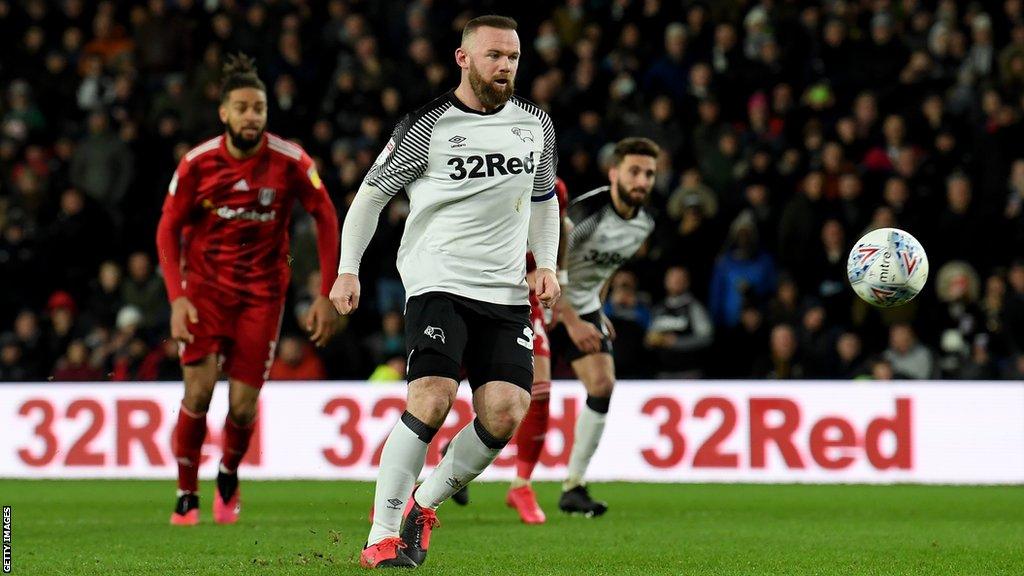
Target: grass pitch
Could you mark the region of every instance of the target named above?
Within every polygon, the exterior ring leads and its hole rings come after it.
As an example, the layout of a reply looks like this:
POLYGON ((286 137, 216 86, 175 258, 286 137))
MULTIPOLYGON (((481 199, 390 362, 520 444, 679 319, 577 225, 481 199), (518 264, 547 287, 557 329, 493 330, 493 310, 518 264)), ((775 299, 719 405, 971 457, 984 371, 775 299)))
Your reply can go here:
MULTIPOLYGON (((435 532, 427 562, 418 574, 493 576, 509 574, 661 575, 969 575, 1024 574, 1024 487, 993 487, 594 484, 591 493, 610 502, 610 514, 597 520, 563 516, 555 509, 559 487, 552 483, 537 484, 538 495, 550 518, 545 526, 524 526, 504 504, 505 484, 482 483, 471 485, 472 503, 465 509, 448 502, 438 512, 443 525, 435 532)), ((368 531, 366 516, 372 497, 373 484, 352 482, 243 482, 245 511, 238 526, 214 526, 211 513, 212 481, 203 482, 202 525, 189 528, 168 526, 174 486, 168 481, 34 481, 0 480, 0 504, 12 506, 13 575, 152 575, 185 574, 220 576, 283 574, 320 575, 362 574, 357 557, 368 531)))

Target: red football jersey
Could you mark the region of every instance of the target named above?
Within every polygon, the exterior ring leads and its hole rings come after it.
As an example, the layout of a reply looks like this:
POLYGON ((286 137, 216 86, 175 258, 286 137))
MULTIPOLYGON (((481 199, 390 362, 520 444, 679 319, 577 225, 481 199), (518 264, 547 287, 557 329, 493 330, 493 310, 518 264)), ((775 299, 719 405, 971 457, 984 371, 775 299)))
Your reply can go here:
MULTIPOLYGON (((568 204, 568 194, 567 187, 562 179, 556 177, 555 188, 554 188, 559 206, 560 219, 565 217, 568 204)), ((533 271, 536 267, 536 263, 533 256, 532 252, 527 252, 527 272, 533 271)))
POLYGON ((298 199, 316 220, 320 266, 324 270, 320 293, 327 297, 336 274, 338 254, 338 222, 334 207, 311 159, 300 146, 267 132, 258 152, 251 157, 239 160, 230 155, 223 134, 195 147, 182 158, 169 186, 157 235, 158 252, 170 301, 184 294, 184 282, 209 282, 229 290, 261 298, 283 298, 290 275, 288 261, 290 220, 294 201, 298 199))

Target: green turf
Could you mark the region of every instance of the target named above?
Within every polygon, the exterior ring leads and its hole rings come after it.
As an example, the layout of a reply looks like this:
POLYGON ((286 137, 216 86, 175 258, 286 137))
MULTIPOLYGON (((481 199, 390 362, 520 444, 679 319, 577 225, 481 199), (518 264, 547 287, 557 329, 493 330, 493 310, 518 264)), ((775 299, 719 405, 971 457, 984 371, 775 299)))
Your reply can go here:
MULTIPOLYGON (((446 575, 560 574, 611 575, 629 574, 728 575, 793 574, 836 575, 873 574, 968 575, 1024 574, 1024 487, 812 486, 595 484, 592 493, 610 502, 611 512, 599 520, 562 516, 554 509, 559 487, 551 483, 538 484, 539 498, 550 514, 547 526, 523 526, 503 504, 504 484, 473 484, 469 508, 447 503, 439 512, 443 526, 436 532, 428 561, 419 573, 446 575)), ((247 574, 359 574, 358 552, 367 534, 366 514, 372 495, 372 484, 348 482, 249 482, 244 484, 245 512, 238 526, 212 525, 209 496, 203 502, 203 525, 189 528, 167 526, 173 491, 172 483, 145 481, 0 481, 0 503, 13 506, 14 574, 44 575, 181 574, 232 576, 247 574)), ((211 494, 211 481, 202 487, 211 494)))

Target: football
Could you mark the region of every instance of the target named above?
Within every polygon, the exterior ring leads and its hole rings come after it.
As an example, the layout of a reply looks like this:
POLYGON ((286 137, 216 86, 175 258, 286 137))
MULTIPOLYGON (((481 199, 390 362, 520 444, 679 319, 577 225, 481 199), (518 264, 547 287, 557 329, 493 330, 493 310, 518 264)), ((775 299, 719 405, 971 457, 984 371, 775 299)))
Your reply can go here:
POLYGON ((905 231, 894 228, 881 228, 869 232, 857 241, 849 255, 847 273, 852 288, 861 299, 876 307, 887 308, 903 305, 914 298, 923 288, 929 275, 929 264, 924 248, 917 239, 905 231))

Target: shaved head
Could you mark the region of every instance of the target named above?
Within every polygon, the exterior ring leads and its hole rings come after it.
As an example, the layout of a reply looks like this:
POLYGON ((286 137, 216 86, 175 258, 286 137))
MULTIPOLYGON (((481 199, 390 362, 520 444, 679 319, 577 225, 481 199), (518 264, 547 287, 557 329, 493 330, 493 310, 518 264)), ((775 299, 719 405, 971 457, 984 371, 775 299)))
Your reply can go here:
POLYGON ((517 28, 517 22, 513 19, 508 17, 496 15, 485 15, 473 19, 466 23, 463 29, 461 44, 462 48, 467 48, 471 43, 476 31, 482 27, 495 28, 501 30, 510 30, 515 31, 517 28))

